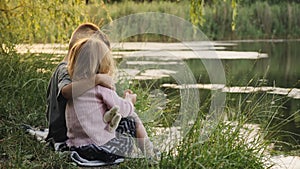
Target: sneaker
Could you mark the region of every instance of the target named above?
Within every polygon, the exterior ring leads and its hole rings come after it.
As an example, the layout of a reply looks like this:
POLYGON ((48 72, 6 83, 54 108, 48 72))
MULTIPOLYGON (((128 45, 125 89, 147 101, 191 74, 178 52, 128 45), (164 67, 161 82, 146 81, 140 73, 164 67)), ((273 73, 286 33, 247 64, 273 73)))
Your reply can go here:
POLYGON ((119 107, 117 106, 112 107, 109 111, 108 111, 104 114, 103 121, 106 123, 110 122, 110 120, 111 122, 113 118, 119 111, 119 107))

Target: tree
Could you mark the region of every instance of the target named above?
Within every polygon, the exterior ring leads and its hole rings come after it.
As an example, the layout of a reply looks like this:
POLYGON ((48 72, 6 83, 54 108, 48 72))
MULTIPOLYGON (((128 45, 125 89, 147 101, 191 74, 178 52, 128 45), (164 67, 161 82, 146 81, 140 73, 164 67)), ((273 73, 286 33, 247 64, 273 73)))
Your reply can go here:
MULTIPOLYGON (((208 5, 213 5, 219 3, 225 3, 226 1, 227 0, 220 1, 222 2, 215 0, 191 0, 190 4, 190 18, 192 23, 197 26, 203 26, 203 24, 205 24, 204 14, 205 16, 204 6, 207 2, 208 5)), ((231 0, 232 14, 232 19, 231 28, 234 32, 235 29, 237 12, 237 1, 239 0, 231 0)))

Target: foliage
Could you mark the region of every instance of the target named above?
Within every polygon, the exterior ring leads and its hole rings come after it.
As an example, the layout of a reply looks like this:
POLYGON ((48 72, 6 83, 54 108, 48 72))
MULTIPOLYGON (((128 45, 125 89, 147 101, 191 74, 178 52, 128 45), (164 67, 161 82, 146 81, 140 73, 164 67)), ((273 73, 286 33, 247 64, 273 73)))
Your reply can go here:
MULTIPOLYGON (((101 25, 102 21, 101 19, 93 20, 94 15, 91 16, 86 13, 90 10, 88 5, 87 7, 83 1, 76 0, 56 1, 58 0, 48 1, 39 0, 35 1, 27 0, 16 0, 18 1, 1 0, 0 7, 0 15, 1 19, 0 30, 1 28, 0 41, 1 44, 18 43, 58 43, 67 43, 73 30, 82 22, 92 21, 96 24, 101 25)), ((95 4, 98 9, 105 9, 105 5, 102 3, 95 4)))
MULTIPOLYGON (((204 9, 205 0, 191 0, 190 5, 190 15, 191 21, 194 25, 203 27, 204 23, 205 23, 205 19, 204 14, 205 16, 204 9)), ((235 29, 235 24, 237 13, 237 0, 231 0, 232 13, 232 17, 231 28, 234 32, 235 29)), ((210 6, 214 6, 218 4, 226 3, 226 0, 222 1, 218 1, 212 0, 213 1, 209 1, 210 6)))
POLYGON ((1 98, 0 99, 0 137, 0 168, 71 168, 72 164, 67 162, 66 155, 54 153, 51 149, 44 144, 38 142, 29 135, 22 131, 20 126, 23 124, 29 124, 35 126, 46 126, 46 116, 45 112, 46 108, 46 90, 49 78, 50 78, 50 70, 54 69, 55 64, 50 64, 52 56, 50 55, 33 55, 29 54, 20 56, 13 52, 6 54, 1 52, 0 59, 1 66, 0 71, 1 76, 0 85, 1 98))
MULTIPOLYGON (((106 5, 112 19, 116 19, 128 15, 141 12, 147 12, 154 11, 172 14, 190 21, 195 25, 199 26, 202 32, 206 34, 209 39, 216 40, 239 39, 257 39, 294 38, 298 38, 300 33, 300 23, 299 19, 300 11, 300 4, 284 2, 278 3, 271 3, 259 1, 251 3, 236 0, 230 1, 210 1, 194 0, 190 2, 184 1, 175 2, 159 1, 160 2, 154 1, 151 3, 135 3, 131 1, 120 2, 106 5)), ((166 41, 170 40, 162 36, 152 36, 154 37, 145 36, 137 38, 130 38, 129 41, 166 41)), ((104 11, 100 12, 100 16, 105 14, 104 11)))
MULTIPOLYGON (((63 154, 55 153, 43 143, 39 143, 29 135, 24 133, 20 128, 20 124, 28 124, 41 127, 46 126, 45 113, 45 104, 46 100, 45 96, 47 84, 51 73, 55 66, 57 61, 63 58, 52 55, 30 54, 20 55, 13 52, 1 53, 0 60, 2 66, 0 69, 1 77, 6 77, 1 79, 0 84, 1 92, 0 105, 1 109, 0 128, 0 140, 1 144, 0 151, 0 168, 77 168, 70 161, 67 154, 63 154)), ((204 142, 199 142, 200 130, 203 126, 201 118, 205 112, 205 106, 208 106, 210 101, 208 96, 199 113, 199 118, 194 126, 178 146, 173 148, 168 152, 164 152, 161 161, 157 166, 151 167, 146 159, 136 159, 127 161, 116 168, 135 168, 139 167, 150 168, 180 168, 193 167, 200 168, 203 166, 209 168, 216 166, 220 168, 234 168, 238 167, 249 166, 248 168, 262 168, 264 159, 261 153, 256 153, 264 150, 264 143, 258 142, 254 142, 257 148, 247 147, 246 140, 239 137, 238 134, 241 130, 241 126, 247 121, 242 119, 236 128, 226 123, 219 123, 216 129, 212 134, 209 139, 204 142)), ((142 111, 151 109, 160 104, 159 102, 153 103, 150 90, 153 86, 158 85, 154 82, 146 83, 134 83, 129 84, 134 91, 139 93, 139 101, 136 108, 142 111)), ((156 123, 150 122, 146 124, 151 136, 155 130, 153 127, 162 124, 167 124, 173 117, 168 115, 176 112, 175 103, 179 103, 178 93, 169 93, 168 98, 167 107, 156 115, 163 119, 156 123)), ((248 110, 253 110, 251 106, 248 110)), ((260 111, 259 106, 257 111, 260 111)))
MULTIPOLYGON (((124 1, 117 3, 105 3, 101 0, 95 0, 86 5, 84 1, 67 0, 65 1, 32 1, 28 0, 22 1, 15 1, 1 0, 0 7, 0 15, 2 19, 0 23, 1 32, 0 36, 1 50, 4 51, 12 50, 11 45, 21 43, 67 43, 73 30, 81 23, 89 21, 101 26, 123 16, 141 12, 159 12, 172 14, 190 21, 196 25, 211 39, 215 39, 220 40, 227 39, 290 38, 295 38, 299 37, 300 31, 300 21, 298 16, 300 15, 300 4, 292 2, 287 2, 275 3, 275 1, 239 1, 235 0, 229 1, 214 1, 194 0, 190 2, 186 1, 178 1, 174 2, 166 1, 158 1, 137 3, 133 1, 124 1)), ((156 35, 137 37, 126 39, 130 41, 175 41, 162 36, 156 35)))
POLYGON ((191 0, 190 9, 190 15, 191 21, 194 25, 198 25, 203 26, 204 22, 205 22, 204 15, 204 2, 206 1, 202 0, 191 0))
MULTIPOLYGON (((56 64, 55 59, 60 60, 60 57, 56 58, 52 55, 31 54, 19 55, 14 52, 12 46, 16 43, 51 42, 67 42, 73 29, 80 23, 86 21, 92 21, 99 25, 110 22, 110 17, 114 19, 126 15, 143 11, 157 11, 171 13, 189 19, 187 3, 175 3, 165 2, 141 3, 137 4, 130 1, 105 6, 101 3, 87 6, 81 1, 33 1, 26 0, 24 1, 1 1, 0 7, 2 20, 0 26, 1 31, 0 38, 1 47, 0 58, 1 67, 0 94, 0 144, 0 168, 77 168, 68 161, 67 155, 54 153, 45 145, 37 142, 18 128, 21 124, 25 123, 36 126, 46 126, 45 113, 45 96, 47 84, 51 73, 56 64), (124 6, 120 10, 119 5, 124 6), (173 11, 179 7, 180 10, 173 11)), ((209 139, 204 142, 199 142, 200 130, 203 126, 202 119, 197 119, 196 123, 190 133, 184 138, 180 144, 168 153, 163 153, 162 161, 156 168, 201 168, 205 167, 210 168, 217 166, 221 168, 242 168, 247 165, 251 168, 263 168, 265 160, 263 154, 267 142, 253 142, 254 147, 248 147, 246 139, 240 138, 239 132, 243 130, 243 125, 254 117, 254 120, 270 118, 269 112, 276 113, 279 109, 270 104, 273 100, 266 98, 267 102, 255 102, 248 104, 249 97, 227 105, 226 111, 245 113, 240 119, 231 117, 240 123, 234 127, 226 123, 219 123, 209 139), (254 116, 254 111, 261 116, 254 116)), ((237 14, 235 32, 232 32, 232 4, 227 2, 212 6, 204 6, 205 14, 205 23, 202 28, 211 38, 218 39, 234 38, 287 37, 292 37, 299 34, 299 4, 270 5, 266 2, 257 2, 248 6, 239 6, 237 14)), ((149 110, 151 105, 147 93, 154 83, 149 85, 141 84, 131 84, 136 92, 141 93, 142 100, 138 102, 138 110, 149 110)), ((175 117, 174 111, 179 107, 174 104, 180 101, 175 92, 175 97, 171 97, 165 115, 161 111, 157 114, 163 119, 154 125, 167 124, 175 117)), ((123 168, 149 168, 147 161, 140 159, 126 162, 118 167, 123 168)), ((199 118, 206 113, 206 107, 202 107, 199 113, 199 118)), ((207 99, 203 105, 207 106, 211 100, 207 99)))
MULTIPOLYGON (((271 101, 266 94, 261 94, 259 101, 248 104, 248 100, 251 99, 255 100, 260 94, 251 94, 244 98, 233 102, 237 104, 227 104, 225 112, 237 115, 230 117, 230 122, 218 122, 207 138, 203 139, 207 130, 202 130, 206 125, 211 126, 210 122, 204 120, 203 117, 207 114, 205 106, 209 105, 210 99, 205 100, 198 117, 195 121, 195 123, 189 132, 176 147, 171 148, 162 154, 162 158, 158 166, 152 167, 148 167, 148 160, 141 159, 128 161, 120 166, 120 168, 137 168, 142 166, 144 168, 221 168, 227 169, 244 168, 252 169, 263 168, 269 168, 272 164, 268 162, 269 158, 265 155, 268 150, 268 141, 264 140, 263 134, 268 134, 268 126, 263 124, 261 128, 249 127, 248 125, 252 122, 251 119, 260 119, 261 121, 263 117, 265 122, 272 122, 272 116, 267 114, 270 113, 273 115, 278 111, 272 112, 277 106, 272 106, 271 101), (261 136, 257 131, 263 133, 261 136)), ((237 98, 235 95, 231 98, 237 98)))
POLYGON ((259 151, 263 151, 264 146, 257 142, 253 144, 258 147, 253 149, 247 145, 247 141, 240 135, 241 129, 242 131, 242 126, 232 126, 228 124, 224 124, 220 123, 207 140, 203 142, 199 142, 199 139, 202 125, 200 122, 195 125, 193 132, 186 138, 184 140, 178 148, 178 156, 173 156, 169 155, 165 157, 169 160, 163 161, 163 165, 165 165, 171 168, 222 168, 226 169, 243 168, 265 168, 263 156, 259 151))
POLYGON ((258 2, 248 5, 239 5, 237 8, 237 13, 234 19, 237 21, 233 22, 233 10, 230 3, 225 2, 218 5, 210 6, 206 6, 205 11, 205 24, 200 28, 209 38, 214 39, 257 39, 264 38, 262 39, 272 38, 270 39, 279 38, 295 38, 299 37, 300 23, 299 17, 300 13, 299 8, 299 4, 293 4, 288 3, 276 4, 271 5, 266 2, 258 2), (236 29, 231 29, 234 27, 236 29))

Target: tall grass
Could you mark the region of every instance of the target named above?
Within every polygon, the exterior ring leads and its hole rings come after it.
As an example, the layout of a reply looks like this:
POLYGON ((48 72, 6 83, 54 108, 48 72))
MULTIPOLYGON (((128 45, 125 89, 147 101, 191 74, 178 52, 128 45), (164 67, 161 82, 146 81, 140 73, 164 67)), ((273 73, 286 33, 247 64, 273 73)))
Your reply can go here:
POLYGON ((284 2, 277 4, 273 4, 271 5, 266 2, 257 1, 257 2, 251 4, 245 5, 239 5, 237 9, 236 26, 236 30, 234 31, 231 30, 231 24, 232 20, 231 18, 232 10, 229 2, 227 3, 219 3, 218 5, 210 6, 205 7, 205 15, 204 17, 206 21, 202 28, 203 32, 207 33, 207 36, 213 39, 262 39, 267 38, 271 39, 275 38, 299 38, 299 32, 300 22, 298 17, 299 13, 299 3, 290 3, 284 2))
MULTIPOLYGON (((238 39, 257 39, 296 38, 300 38, 300 21, 298 16, 300 15, 300 4, 286 2, 271 4, 267 2, 258 1, 254 3, 239 3, 237 8, 236 25, 234 32, 231 28, 232 20, 232 8, 230 2, 232 1, 219 1, 214 4, 206 4, 204 7, 204 14, 203 19, 205 20, 203 26, 198 27, 207 35, 209 39, 217 40, 238 39)), ((136 3, 132 1, 126 1, 118 3, 108 4, 106 6, 107 11, 94 7, 89 8, 90 17, 99 20, 108 13, 113 20, 129 15, 142 12, 159 12, 171 14, 182 18, 190 22, 190 16, 189 11, 190 7, 189 1, 170 2, 168 1, 154 1, 151 3, 146 2, 140 3, 136 3)), ((145 41, 145 39, 150 39, 150 41, 170 41, 170 39, 159 36, 144 36, 141 38, 132 38, 127 40, 132 41, 145 41)), ((106 18, 103 23, 109 23, 106 18)))
MULTIPOLYGON (((66 1, 66 4, 57 4, 59 1, 44 2, 38 1, 34 3, 30 1, 10 1, 6 7, 6 11, 1 11, 2 22, 0 24, 1 33, 0 44, 4 44, 0 53, 0 73, 1 77, 0 84, 0 168, 77 168, 69 160, 66 154, 58 154, 50 150, 45 144, 39 143, 30 136, 20 130, 20 125, 24 123, 43 127, 47 126, 45 112, 47 84, 52 71, 56 65, 52 59, 54 55, 37 55, 29 54, 21 55, 14 53, 11 45, 17 43, 50 42, 67 42, 73 30, 80 22, 91 21, 99 25, 108 24, 110 17, 114 19, 134 13, 152 11, 170 13, 189 20, 189 5, 186 0, 176 3, 157 1, 150 3, 135 3, 131 1, 127 1, 120 3, 110 4, 104 7, 100 4, 86 6, 66 1)), ((269 121, 274 121, 275 115, 280 109, 280 105, 274 105, 270 103, 278 99, 262 97, 252 96, 238 100, 236 96, 227 100, 235 100, 234 104, 228 102, 226 110, 229 114, 238 114, 242 116, 232 116, 230 120, 238 121, 237 126, 229 123, 219 123, 206 141, 199 141, 204 123, 203 118, 207 112, 210 100, 202 101, 203 105, 194 126, 178 145, 168 152, 164 152, 160 164, 151 168, 260 168, 264 168, 266 146, 268 142, 261 139, 253 141, 252 147, 248 147, 248 140, 239 136, 244 130, 244 124, 264 119, 266 129, 270 129, 269 121), (251 104, 246 100, 252 100, 251 104)), ((201 30, 212 39, 276 38, 281 37, 292 38, 299 37, 299 8, 299 4, 291 4, 285 3, 278 5, 272 5, 262 2, 258 2, 249 6, 242 6, 238 8, 237 27, 236 32, 232 32, 230 28, 231 20, 230 5, 223 3, 213 7, 208 5, 205 10, 206 22, 201 30)), ((177 116, 180 102, 179 91, 166 91, 168 95, 167 107, 162 111, 155 112, 159 120, 146 124, 148 132, 154 132, 153 127, 160 126, 168 127, 177 116)), ((153 106, 149 92, 156 83, 152 82, 147 84, 135 83, 130 85, 140 96, 137 105, 140 114, 148 110, 153 106)), ((146 160, 140 159, 126 161, 118 168, 150 168, 146 160)), ((271 128, 272 133, 262 127, 261 133, 271 134, 276 132, 276 128, 271 128)), ((170 39, 157 36, 150 40, 163 40, 167 41, 170 39)), ((144 40, 149 37, 129 39, 135 41, 144 40)))
MULTIPOLYGON (((61 2, 55 1, 34 1, 27 0, 25 1, 9 1, 0 5, 0 15, 2 19, 0 23, 1 32, 0 37, 1 44, 30 43, 51 43, 56 42, 63 43, 67 43, 72 31, 81 23, 89 21, 101 26, 107 24, 111 21, 127 15, 143 12, 161 12, 175 15, 189 21, 190 17, 189 13, 190 7, 189 1, 178 1, 174 2, 166 1, 158 1, 138 3, 131 1, 125 1, 118 3, 111 3, 103 4, 101 0, 98 0, 89 5, 85 5, 84 1, 65 1, 61 2)), ((204 25, 199 27, 209 38, 214 40, 235 39, 249 39, 272 38, 300 38, 300 20, 298 16, 300 15, 300 4, 287 2, 272 4, 265 2, 258 1, 254 3, 240 3, 237 8, 236 25, 236 31, 231 31, 232 15, 232 9, 230 1, 219 1, 213 5, 207 4, 204 7, 204 25)), ((175 41, 162 36, 155 36, 151 35, 137 38, 132 38, 127 40, 134 41, 141 41, 145 40, 152 41, 175 41)))
POLYGON ((263 125, 259 128, 249 127, 249 124, 254 123, 254 119, 259 119, 263 116, 266 121, 271 120, 272 115, 276 114, 278 112, 272 112, 272 105, 268 100, 264 100, 267 95, 263 94, 262 96, 264 99, 259 100, 254 104, 249 104, 247 100, 256 98, 256 95, 252 95, 247 98, 238 100, 237 105, 227 104, 225 112, 236 115, 231 117, 230 116, 230 121, 220 121, 211 131, 206 139, 203 139, 203 133, 208 132, 203 130, 205 125, 211 125, 211 123, 203 119, 207 113, 205 106, 209 106, 210 99, 205 100, 194 125, 192 127, 187 135, 183 137, 181 141, 174 147, 162 153, 162 158, 158 166, 152 167, 154 166, 149 167, 147 161, 142 159, 128 161, 118 167, 123 168, 137 168, 141 167, 146 168, 222 168, 226 169, 245 168, 251 168, 255 169, 260 168, 268 168, 273 165, 269 161, 269 157, 268 155, 270 150, 268 146, 270 142, 263 137, 268 133, 268 128, 263 125))
MULTIPOLYGON (((51 63, 51 59, 54 55, 20 55, 12 52, 7 54, 2 53, 0 56, 1 70, 1 77, 0 85, 1 89, 0 108, 1 112, 0 125, 0 140, 1 144, 0 151, 0 168, 77 168, 69 159, 67 154, 59 154, 54 152, 43 143, 38 142, 19 128, 22 123, 43 127, 47 126, 45 118, 45 96, 47 84, 51 73, 42 71, 40 69, 52 70, 56 65, 51 63)), ((202 101, 203 103, 199 113, 198 118, 188 134, 181 140, 177 146, 163 153, 162 158, 159 164, 151 167, 146 159, 134 159, 128 160, 115 168, 221 168, 264 168, 266 159, 264 155, 266 150, 267 142, 262 139, 257 139, 252 141, 250 146, 247 137, 241 137, 241 133, 248 131, 244 126, 251 119, 249 114, 260 114, 270 107, 269 102, 260 100, 250 106, 246 107, 247 101, 241 101, 239 105, 234 105, 228 104, 226 110, 235 113, 240 112, 241 116, 237 116, 230 120, 238 121, 235 123, 219 122, 206 140, 201 139, 204 125, 209 125, 203 118, 207 113, 207 108, 210 104, 210 95, 208 95, 206 100, 202 101)), ((158 120, 147 122, 146 125, 150 136, 154 136, 155 127, 160 126, 170 126, 172 120, 178 116, 178 105, 180 105, 180 99, 178 91, 166 92, 168 93, 166 107, 157 114, 158 120)), ((139 94, 139 101, 137 104, 138 113, 142 116, 143 111, 155 108, 160 103, 153 104, 150 95, 152 88, 158 87, 159 82, 133 82, 126 87, 133 87, 133 90, 139 94)))
POLYGON ((0 168, 63 168, 72 167, 72 164, 66 162, 66 158, 60 158, 65 155, 58 155, 53 152, 44 144, 38 142, 27 134, 22 131, 20 127, 23 124, 29 124, 35 126, 46 126, 46 116, 45 112, 46 108, 46 90, 49 78, 50 78, 50 73, 42 73, 38 71, 40 68, 53 69, 54 65, 46 65, 47 61, 50 61, 51 55, 45 55, 41 56, 37 55, 30 55, 20 56, 12 52, 10 53, 0 53, 0 64, 1 62, 0 72, 1 76, 0 85, 1 90, 0 107, 0 168))
MULTIPOLYGON (((175 147, 173 147, 162 154, 162 158, 158 166, 148 166, 147 160, 140 159, 130 160, 119 166, 119 168, 210 168, 222 168, 226 169, 245 168, 268 168, 273 165, 269 161, 269 154, 273 151, 268 147, 272 141, 277 141, 269 138, 268 141, 266 138, 278 131, 280 127, 271 125, 282 109, 280 99, 275 96, 271 96, 264 93, 242 94, 229 95, 227 99, 226 107, 223 113, 227 115, 227 119, 216 124, 211 132, 203 131, 203 127, 211 126, 213 123, 204 120, 209 110, 211 94, 204 95, 202 91, 201 98, 207 98, 201 101, 202 105, 194 124, 190 130, 175 147), (203 140, 205 132, 210 136, 203 140)), ((180 101, 180 95, 179 91, 169 91, 167 89, 163 91, 167 94, 167 105, 156 121, 146 125, 149 132, 155 132, 155 127, 160 126, 164 126, 167 128, 172 126, 172 120, 182 114, 179 114, 180 101), (162 119, 168 119, 169 123, 165 124, 162 119), (174 105, 179 105, 179 107, 174 108, 174 105)), ((129 86, 133 87, 136 92, 142 100, 137 103, 137 109, 147 110, 153 108, 153 100, 149 100, 149 94, 152 87, 157 89, 159 81, 144 82, 132 81, 129 86)), ((155 145, 159 147, 162 145, 155 145)))

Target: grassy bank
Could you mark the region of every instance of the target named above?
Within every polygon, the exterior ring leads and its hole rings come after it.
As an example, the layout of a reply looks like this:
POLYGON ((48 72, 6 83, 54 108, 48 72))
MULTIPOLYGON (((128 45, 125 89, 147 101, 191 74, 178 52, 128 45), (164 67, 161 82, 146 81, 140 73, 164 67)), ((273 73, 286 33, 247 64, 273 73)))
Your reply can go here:
MULTIPOLYGON (((33 54, 21 55, 11 52, 7 54, 1 53, 0 58, 1 67, 0 70, 1 77, 0 84, 1 92, 0 105, 0 141, 1 145, 0 150, 0 168, 78 168, 71 163, 67 154, 58 154, 49 149, 44 143, 40 143, 24 132, 20 128, 20 124, 28 124, 39 127, 46 127, 45 108, 46 100, 45 96, 48 80, 53 69, 56 65, 53 61, 53 55, 31 55, 33 54)), ((264 104, 257 102, 251 106, 243 99, 236 105, 226 105, 225 112, 239 112, 241 115, 230 119, 238 122, 234 125, 222 122, 216 124, 215 128, 205 140, 199 140, 203 135, 202 127, 208 123, 203 123, 203 117, 208 113, 207 108, 210 104, 210 96, 208 95, 206 100, 202 100, 201 109, 195 123, 189 132, 177 146, 166 152, 163 152, 161 161, 158 166, 150 167, 144 159, 133 159, 128 161, 115 168, 219 168, 230 169, 247 167, 255 169, 260 168, 264 168, 264 163, 267 159, 264 154, 268 143, 259 139, 251 141, 251 147, 246 135, 242 138, 240 134, 245 130, 243 127, 249 120, 254 113, 266 112, 268 108, 275 105, 270 105, 268 101, 264 104)), ((148 85, 141 83, 134 83, 130 85, 139 93, 139 101, 137 107, 140 110, 147 110, 151 100, 142 98, 148 98, 147 86, 150 87, 155 84, 148 85)), ((176 113, 175 104, 181 102, 175 92, 175 97, 168 98, 169 102, 165 110, 166 115, 161 114, 161 119, 169 119, 168 114, 173 113, 177 117, 182 115, 176 113)), ((152 126, 159 125, 156 123, 150 123, 146 127, 152 126)), ((63 58, 58 57, 57 61, 63 58)))
POLYGON ((1 66, 0 71, 1 77, 0 93, 1 91, 0 106, 0 154, 0 168, 66 168, 70 166, 63 157, 63 155, 56 154, 43 144, 37 142, 26 134, 20 129, 20 125, 25 123, 37 126, 46 126, 45 106, 46 102, 45 94, 47 85, 50 75, 50 73, 41 73, 39 68, 53 68, 52 65, 45 64, 50 61, 51 56, 44 56, 41 60, 41 57, 29 55, 21 56, 11 53, 7 54, 1 53, 0 60, 1 66))
MULTIPOLYGON (((28 0, 23 1, 10 1, 0 5, 1 10, 0 15, 2 19, 0 25, 1 32, 0 37, 0 43, 10 44, 11 43, 45 43, 62 42, 66 43, 75 27, 84 22, 88 21, 93 22, 101 26, 108 23, 112 20, 135 13, 144 12, 159 12, 171 14, 181 17, 188 21, 190 20, 190 5, 189 1, 185 0, 173 2, 165 1, 158 1, 138 3, 131 1, 125 1, 118 3, 114 3, 102 4, 100 0, 94 1, 94 3, 87 5, 82 1, 63 1, 65 2, 51 1, 47 2, 41 1, 37 1, 33 2, 28 0)), ((238 4, 236 20, 236 28, 233 32, 231 29, 232 17, 232 9, 229 1, 221 1, 213 5, 206 4, 204 7, 204 24, 199 27, 211 40, 238 39, 285 38, 300 38, 300 4, 296 3, 283 2, 276 4, 269 4, 266 2, 262 2, 238 4)), ((131 41, 141 41, 148 38, 151 41, 168 41, 169 39, 158 36, 154 36, 152 39, 148 37, 142 38, 132 38, 131 41)))
MULTIPOLYGON (((39 127, 47 127, 45 114, 46 104, 46 88, 52 71, 56 65, 55 61, 61 61, 61 57, 53 60, 53 55, 31 54, 21 55, 11 52, 0 52, 0 73, 1 77, 0 84, 0 168, 77 168, 70 161, 66 154, 59 154, 52 151, 44 144, 38 142, 19 128, 21 124, 28 124, 39 127)), ((222 122, 218 123, 208 139, 204 141, 198 139, 202 137, 203 120, 208 111, 210 103, 210 94, 201 97, 207 100, 201 100, 202 105, 195 123, 190 131, 177 146, 167 152, 163 152, 161 162, 152 168, 240 168, 264 168, 267 158, 265 153, 268 143, 261 137, 252 141, 250 147, 248 137, 241 137, 240 133, 244 131, 244 124, 251 122, 262 122, 261 133, 269 134, 268 124, 280 109, 280 105, 275 105, 271 102, 275 99, 262 95, 248 96, 244 98, 237 96, 228 99, 230 103, 225 105, 225 113, 239 115, 230 117, 231 121, 236 121, 235 125, 222 122)), ((6 11, 1 11, 1 26, 0 43, 6 43, 9 50, 12 43, 53 42, 67 42, 73 29, 80 23, 84 21, 91 21, 100 25, 106 24, 111 18, 115 19, 125 15, 139 12, 156 11, 174 14, 188 20, 189 16, 189 9, 187 1, 170 2, 137 3, 126 1, 121 3, 109 4, 105 8, 99 4, 86 6, 82 3, 67 4, 60 4, 56 2, 25 1, 21 2, 11 2, 6 11)), ((206 24, 201 28, 211 39, 250 38, 292 38, 297 37, 299 23, 297 19, 299 4, 269 5, 265 3, 258 3, 247 6, 240 6, 238 15, 236 33, 230 30, 231 18, 229 4, 219 4, 219 6, 207 6, 205 10, 206 24), (266 23, 270 24, 275 26, 266 28, 266 23), (266 19, 255 20, 255 16, 266 19), (272 31, 275 27, 279 31, 272 31), (260 8, 261 4, 265 8, 260 8), (277 18, 272 16, 282 16, 277 18)), ((169 102, 166 109, 159 114, 162 120, 147 124, 147 128, 150 133, 152 128, 159 125, 168 126, 173 119, 182 115, 177 113, 180 102, 179 91, 168 95, 169 102)), ((141 111, 149 109, 148 90, 153 84, 132 83, 131 87, 139 93, 137 109, 141 111)), ((151 168, 144 159, 132 159, 115 168, 151 168)), ((156 36, 149 40, 162 40, 166 41, 170 39, 156 36)), ((130 40, 143 40, 150 37, 130 38, 130 40)), ((273 127, 271 131, 277 131, 273 127)))

